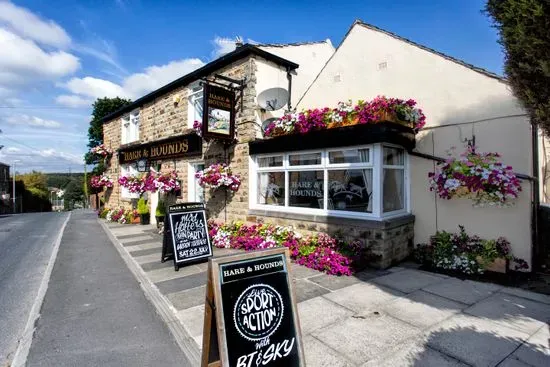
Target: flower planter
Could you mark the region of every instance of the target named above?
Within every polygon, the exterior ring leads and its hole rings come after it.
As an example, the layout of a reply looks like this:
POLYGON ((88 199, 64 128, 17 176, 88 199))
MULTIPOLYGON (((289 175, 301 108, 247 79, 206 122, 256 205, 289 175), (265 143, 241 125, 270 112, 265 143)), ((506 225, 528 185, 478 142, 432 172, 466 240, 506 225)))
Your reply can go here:
POLYGON ((159 224, 164 223, 164 216, 156 216, 156 220, 157 224, 159 224))
POLYGON ((132 221, 131 219, 131 224, 139 224, 141 221, 140 216, 136 216, 138 217, 133 217, 132 221))
POLYGON ((487 271, 495 272, 499 273, 506 274, 508 270, 509 261, 505 258, 498 258, 493 261, 489 263, 484 263, 482 258, 479 256, 476 258, 479 264, 487 271))
POLYGON ((146 214, 141 214, 139 215, 140 219, 140 223, 143 225, 148 225, 150 222, 150 214, 148 213, 146 214))

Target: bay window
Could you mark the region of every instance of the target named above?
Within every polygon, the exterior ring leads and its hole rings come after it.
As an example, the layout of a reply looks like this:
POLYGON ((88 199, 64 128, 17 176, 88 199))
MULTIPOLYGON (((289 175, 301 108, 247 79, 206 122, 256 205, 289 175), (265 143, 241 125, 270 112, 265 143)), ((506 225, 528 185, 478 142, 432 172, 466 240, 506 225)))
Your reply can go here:
POLYGON ((384 144, 375 144, 366 146, 264 155, 259 155, 251 158, 251 208, 308 214, 350 217, 381 218, 408 213, 407 197, 407 158, 404 149, 384 144))

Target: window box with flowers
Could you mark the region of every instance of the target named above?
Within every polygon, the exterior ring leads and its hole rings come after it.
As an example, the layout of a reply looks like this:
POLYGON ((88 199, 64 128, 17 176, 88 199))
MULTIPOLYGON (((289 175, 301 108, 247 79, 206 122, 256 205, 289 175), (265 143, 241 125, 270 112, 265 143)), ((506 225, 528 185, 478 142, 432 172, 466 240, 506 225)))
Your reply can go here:
POLYGON ((267 138, 296 133, 304 134, 311 131, 329 129, 362 124, 374 124, 382 122, 390 122, 397 123, 418 131, 425 125, 425 116, 421 110, 415 107, 417 103, 413 99, 406 100, 379 96, 371 101, 359 101, 354 105, 351 100, 347 102, 340 102, 336 108, 322 108, 310 109, 297 113, 290 113, 272 122, 265 129, 264 134, 267 138))
POLYGON ((441 199, 449 199, 462 197, 471 199, 475 206, 495 205, 504 207, 512 205, 522 189, 520 180, 513 171, 512 166, 507 166, 500 162, 498 153, 477 153, 474 146, 468 146, 466 151, 457 159, 450 154, 446 161, 439 164, 436 171, 429 173, 430 183, 430 190, 435 191, 441 199))

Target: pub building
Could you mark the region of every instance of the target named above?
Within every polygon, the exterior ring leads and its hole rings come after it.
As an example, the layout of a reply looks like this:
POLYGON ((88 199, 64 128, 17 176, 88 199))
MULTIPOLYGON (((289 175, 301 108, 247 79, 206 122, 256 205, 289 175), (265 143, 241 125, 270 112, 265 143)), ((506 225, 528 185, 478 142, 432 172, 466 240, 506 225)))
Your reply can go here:
MULTIPOLYGON (((329 41, 280 45, 240 45, 233 51, 149 94, 103 119, 105 145, 115 151, 107 173, 116 183, 106 194, 106 208, 130 207, 135 196, 119 186, 116 180, 120 175, 135 174, 153 167, 165 172, 176 170, 182 191, 163 198, 168 202, 205 202, 208 217, 226 221, 262 222, 292 226, 301 233, 341 231, 352 239, 362 239, 380 257, 376 266, 387 267, 402 260, 410 254, 415 243, 426 243, 437 230, 457 231, 457 225, 464 225, 468 232, 484 238, 506 237, 510 241, 513 253, 531 264, 533 257, 533 207, 546 192, 546 177, 535 180, 550 158, 538 153, 535 146, 549 143, 532 129, 528 118, 502 77, 363 22, 355 21, 336 51, 329 41), (498 152, 505 164, 510 165, 522 180, 522 191, 511 207, 476 207, 466 198, 443 199, 430 190, 428 174, 451 147, 463 148, 469 142, 482 152, 498 152), (333 107, 342 101, 372 100, 379 95, 415 100, 426 116, 426 125, 417 132, 410 126, 387 121, 275 136, 266 136, 266 126, 286 111, 333 107), (240 175, 242 182, 238 191, 201 189, 194 175, 213 163, 228 163, 234 174, 240 175), (201 121, 210 109, 224 118, 231 116, 234 140, 219 138, 203 129, 201 137, 193 128, 194 121, 201 121), (229 96, 229 109, 216 109, 204 101, 205 89, 212 89, 214 95, 229 96), (276 101, 281 106, 271 106, 265 99, 282 88, 285 101, 276 101), (535 156, 539 158, 537 165, 532 164, 535 156)), ((150 209, 153 214, 160 196, 148 194, 150 209)))

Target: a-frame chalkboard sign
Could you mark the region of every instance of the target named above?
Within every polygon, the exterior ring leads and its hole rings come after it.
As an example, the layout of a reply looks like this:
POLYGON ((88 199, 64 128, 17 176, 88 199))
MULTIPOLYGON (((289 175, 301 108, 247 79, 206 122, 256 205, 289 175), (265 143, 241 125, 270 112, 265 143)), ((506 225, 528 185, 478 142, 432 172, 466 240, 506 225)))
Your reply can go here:
POLYGON ((208 232, 207 221, 204 204, 202 203, 183 203, 169 206, 164 220, 165 226, 161 262, 173 258, 175 270, 178 271, 179 267, 187 263, 200 261, 212 256, 212 248, 208 232))
POLYGON ((216 366, 233 367, 265 366, 270 367, 298 367, 305 366, 300 329, 292 282, 289 272, 288 248, 279 248, 209 259, 201 366, 212 367, 216 366))

